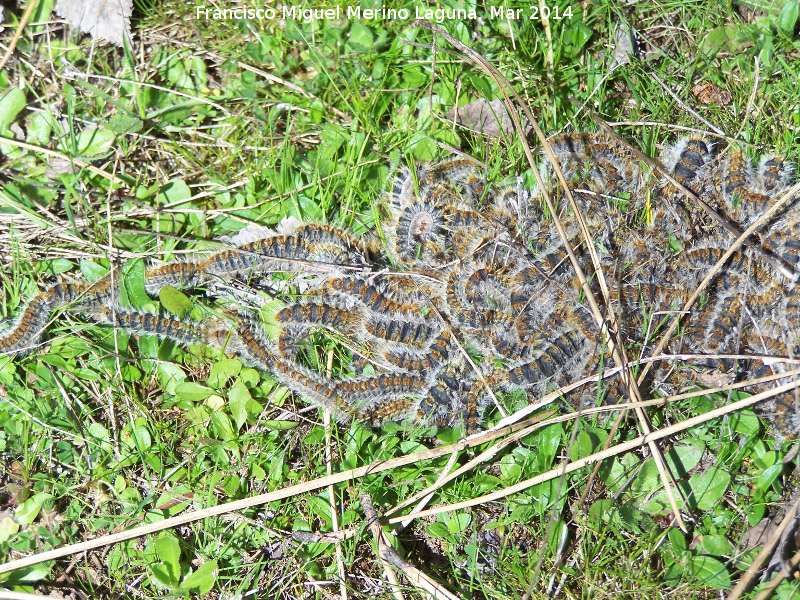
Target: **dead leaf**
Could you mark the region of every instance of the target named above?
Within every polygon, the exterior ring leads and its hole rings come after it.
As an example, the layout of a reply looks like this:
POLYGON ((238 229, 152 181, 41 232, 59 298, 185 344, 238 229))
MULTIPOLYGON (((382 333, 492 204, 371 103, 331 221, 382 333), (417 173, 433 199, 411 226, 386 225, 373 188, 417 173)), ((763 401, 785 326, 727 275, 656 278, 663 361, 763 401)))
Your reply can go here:
POLYGON ((700 370, 693 373, 692 378, 694 381, 702 386, 711 388, 716 387, 720 387, 728 385, 734 382, 735 378, 734 374, 721 371, 717 369, 708 369, 706 370, 700 370))
POLYGON ((721 105, 726 105, 731 102, 731 97, 730 93, 709 82, 699 82, 692 87, 692 92, 696 99, 703 104, 717 103, 721 105))
POLYGON ((58 178, 60 174, 71 174, 80 171, 80 167, 75 166, 74 163, 65 157, 50 157, 45 172, 47 177, 54 180, 58 178))
POLYGON ((615 27, 614 34, 615 46, 613 52, 614 61, 617 66, 630 63, 630 58, 635 55, 635 44, 634 33, 631 27, 627 23, 621 22, 615 27))
POLYGON ((771 539, 778 527, 779 522, 773 518, 764 518, 757 524, 747 529, 741 539, 740 545, 743 550, 748 550, 755 547, 762 547, 771 539))
POLYGON ((67 20, 71 26, 79 29, 95 38, 106 40, 119 46, 123 45, 124 36, 130 37, 130 18, 132 10, 133 0, 58 0, 54 10, 61 17, 67 20))
POLYGON ((26 140, 25 139, 25 133, 17 122, 10 124, 9 128, 14 134, 15 139, 22 141, 26 140))
POLYGON ((455 119, 459 124, 491 137, 500 137, 501 133, 505 135, 512 135, 514 131, 513 123, 502 100, 498 98, 489 102, 482 99, 468 104, 460 108, 451 110, 444 116, 449 119, 455 119))

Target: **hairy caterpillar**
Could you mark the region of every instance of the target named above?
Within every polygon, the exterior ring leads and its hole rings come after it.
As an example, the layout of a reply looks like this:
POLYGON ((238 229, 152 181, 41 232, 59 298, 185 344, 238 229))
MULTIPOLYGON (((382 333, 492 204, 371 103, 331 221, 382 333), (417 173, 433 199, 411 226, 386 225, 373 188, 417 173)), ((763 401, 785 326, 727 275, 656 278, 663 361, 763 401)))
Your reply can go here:
MULTIPOLYGON (((233 325, 212 322, 192 323, 118 308, 116 284, 107 279, 89 287, 59 284, 35 296, 0 334, 0 352, 17 354, 35 344, 56 308, 70 306, 104 324, 169 338, 183 344, 203 343, 219 347, 264 371, 312 403, 335 410, 342 421, 357 417, 376 425, 388 419, 479 428, 491 388, 539 393, 596 372, 603 360, 604 339, 576 283, 576 274, 552 219, 559 217, 578 262, 593 286, 597 275, 586 244, 594 244, 609 291, 599 309, 619 315, 623 344, 645 351, 663 314, 676 314, 733 240, 729 232, 717 225, 690 222, 697 209, 672 186, 635 161, 630 151, 602 133, 560 135, 550 141, 591 236, 585 240, 574 209, 561 202, 556 215, 548 215, 521 186, 491 185, 468 160, 456 159, 398 172, 388 190, 383 227, 386 250, 334 226, 306 224, 288 234, 270 236, 189 260, 153 267, 145 271, 145 290, 153 296, 168 286, 193 289, 218 278, 227 280, 284 270, 302 277, 301 297, 287 295, 273 319, 277 332, 270 338, 249 316, 232 316, 233 325), (296 348, 313 332, 332 332, 373 362, 374 374, 346 375, 324 376, 310 367, 296 348)), ((800 352, 800 309, 795 280, 785 277, 786 270, 797 276, 800 262, 800 207, 796 197, 760 231, 761 249, 743 248, 733 254, 712 280, 698 305, 682 316, 682 334, 671 341, 670 350, 702 354, 750 354, 752 361, 698 357, 694 367, 721 370, 739 378, 786 372, 780 364, 757 359, 763 355, 794 359, 800 352)), ((673 143, 660 157, 667 172, 743 230, 787 191, 795 172, 781 157, 765 156, 755 169, 744 154, 734 150, 719 158, 714 144, 694 135, 673 143)), ((781 436, 793 437, 798 431, 798 403, 794 394, 785 394, 765 406, 781 436)), ((680 386, 694 371, 678 369, 673 382, 680 386)), ((610 396, 621 393, 612 382, 605 392, 610 396)))

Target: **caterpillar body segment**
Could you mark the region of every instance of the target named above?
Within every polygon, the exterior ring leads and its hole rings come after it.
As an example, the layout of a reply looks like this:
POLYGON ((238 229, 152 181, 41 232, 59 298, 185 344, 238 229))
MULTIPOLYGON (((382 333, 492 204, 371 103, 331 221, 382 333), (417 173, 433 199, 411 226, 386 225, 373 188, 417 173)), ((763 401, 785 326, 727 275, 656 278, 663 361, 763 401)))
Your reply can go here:
POLYGON ((44 293, 52 307, 61 307, 72 303, 80 299, 97 286, 90 286, 67 283, 60 283, 54 285, 47 289, 44 293))
POLYGON ((22 310, 21 312, 4 330, 0 331, 0 350, 3 355, 28 351, 34 347, 49 321, 52 306, 45 294, 37 294, 22 310))
POLYGON ((321 326, 336 330, 358 330, 362 325, 365 317, 357 312, 325 302, 309 301, 302 301, 284 308, 274 315, 275 322, 288 324, 292 323, 304 326, 321 326))
POLYGON ((164 339, 168 339, 182 345, 191 345, 210 346, 220 349, 234 350, 234 345, 231 341, 230 329, 224 322, 212 321, 194 322, 175 318, 171 316, 158 315, 119 307, 108 308, 104 307, 87 314, 91 320, 100 324, 119 328, 134 334, 154 335, 164 339))
POLYGON ((428 386, 428 382, 424 377, 408 373, 386 373, 372 376, 340 380, 335 385, 335 389, 340 396, 347 398, 355 405, 369 405, 373 406, 377 403, 383 403, 390 400, 398 400, 411 396, 418 396, 424 393, 428 386))
POLYGON ((458 349, 454 348, 452 333, 443 330, 423 352, 415 352, 391 349, 384 352, 383 357, 398 368, 411 373, 417 373, 428 376, 432 373, 435 373, 452 359, 454 354, 458 354, 458 349))
POLYGON ((326 282, 324 286, 336 292, 343 298, 345 303, 355 306, 361 306, 366 309, 365 314, 373 314, 385 317, 419 321, 429 321, 422 313, 419 303, 410 302, 403 299, 394 297, 391 290, 385 286, 381 286, 362 279, 348 277, 350 278, 335 278, 326 282))
POLYGON ((145 273, 145 289, 148 294, 157 297, 162 288, 168 286, 178 289, 194 288, 209 282, 212 274, 203 265, 203 261, 194 261, 188 260, 170 262, 158 267, 147 269, 145 273))
POLYGON ((184 267, 175 267, 178 281, 190 281, 193 276, 197 284, 207 278, 213 276, 227 279, 237 276, 247 277, 254 273, 262 274, 274 271, 288 271, 299 272, 318 265, 322 268, 341 267, 359 269, 366 265, 365 253, 356 239, 345 233, 326 225, 305 225, 298 228, 294 234, 271 236, 213 254, 203 260, 183 263, 184 267))
POLYGON ((713 157, 712 153, 713 145, 702 137, 690 136, 680 140, 673 146, 666 151, 662 157, 662 162, 668 171, 677 181, 697 194, 701 192, 708 165, 713 157))
POLYGON ((16 318, 7 324, 5 328, 0 328, 0 354, 6 355, 27 352, 36 345, 49 322, 53 311, 79 301, 81 306, 92 307, 99 302, 98 298, 105 300, 107 284, 101 281, 100 283, 86 285, 66 283, 56 284, 37 294, 24 306, 16 318))
POLYGON ((791 186, 793 178, 795 174, 795 165, 782 157, 773 155, 766 155, 760 161, 755 175, 754 187, 765 194, 777 197, 776 192, 787 189, 791 186))
POLYGON ((603 134, 595 133, 578 133, 564 135, 548 140, 551 148, 558 161, 568 183, 577 182, 579 186, 584 185, 594 192, 613 195, 636 191, 641 185, 641 174, 637 162, 632 159, 630 152, 603 134))
POLYGON ((403 320, 385 317, 381 315, 373 315, 365 320, 364 329, 372 339, 380 339, 413 349, 425 349, 440 330, 423 322, 411 320, 403 320))
POLYGON ((353 413, 354 418, 360 421, 365 422, 371 426, 378 427, 389 421, 400 422, 410 421, 423 422, 424 415, 420 412, 418 400, 410 399, 400 399, 381 403, 374 406, 369 406, 362 408, 356 409, 353 413))

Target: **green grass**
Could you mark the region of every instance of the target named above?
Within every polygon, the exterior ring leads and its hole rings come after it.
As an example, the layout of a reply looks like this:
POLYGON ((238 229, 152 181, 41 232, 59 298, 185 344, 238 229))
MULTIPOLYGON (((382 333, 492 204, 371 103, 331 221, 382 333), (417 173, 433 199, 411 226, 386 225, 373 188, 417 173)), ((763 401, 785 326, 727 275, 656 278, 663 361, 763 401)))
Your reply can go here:
MULTIPOLYGON (((462 57, 430 50, 431 34, 406 22, 346 22, 323 28, 317 23, 196 20, 192 5, 141 2, 134 13, 134 45, 126 51, 64 34, 61 25, 25 30, 12 60, 0 74, 0 132, 117 174, 123 185, 62 160, 56 164, 42 153, 0 142, 0 247, 3 263, 1 314, 10 316, 51 280, 97 280, 113 265, 121 265, 126 301, 147 311, 159 308, 141 287, 144 263, 211 248, 249 223, 274 226, 287 216, 333 223, 367 236, 378 235, 383 192, 393 166, 447 157, 447 144, 486 161, 494 181, 527 169, 519 140, 494 141, 455 126, 443 115, 454 106, 501 96, 492 80, 462 57)), ((25 356, 0 358, 0 562, 325 476, 325 438, 320 416, 265 375, 203 347, 186 348, 82 323, 66 312, 56 316, 43 345, 25 356)), ((587 468, 498 501, 415 521, 398 535, 398 547, 407 560, 463 598, 520 598, 536 572, 533 597, 606 598, 714 598, 738 579, 757 551, 740 545, 744 531, 778 512, 795 485, 795 459, 751 413, 696 426, 662 445, 693 515, 688 536, 672 525, 653 460, 637 450, 604 461, 582 511, 572 512, 590 474, 587 468)), ((653 157, 682 134, 675 125, 707 130, 685 107, 759 154, 775 151, 798 162, 800 40, 781 3, 754 15, 746 5, 675 0, 642 6, 602 1, 589 6, 558 1, 562 14, 571 6, 573 18, 551 21, 552 79, 548 75, 546 31, 541 22, 489 19, 487 5, 476 6, 480 22, 447 21, 442 26, 501 70, 529 105, 545 132, 598 129, 593 112, 653 157), (615 31, 627 22, 638 31, 639 55, 611 71, 615 31), (699 80, 713 83, 731 94, 731 103, 702 105, 690 91, 699 80), (657 75, 685 104, 674 101, 651 74, 657 75)), ((98 598, 199 594, 204 597, 325 598, 339 596, 334 544, 295 542, 293 532, 330 532, 333 526, 328 491, 323 489, 217 518, 212 518, 0 577, 0 587, 45 593, 64 586, 98 598)), ((571 445, 573 422, 537 430, 437 492, 431 506, 456 503, 498 490, 600 450, 610 435, 614 415, 585 417, 571 445)), ((335 486, 338 525, 358 532, 340 545, 350 597, 390 598, 357 497, 366 491, 382 513, 436 481, 448 460, 444 455, 335 486)), ((456 441, 455 432, 388 427, 375 431, 356 424, 333 429, 334 473, 456 441)), ((700 414, 728 400, 719 395, 687 399, 651 413, 657 428, 700 414)), ((191 312, 214 309, 202 294, 189 298, 191 312)), ((638 436, 634 425, 623 425, 612 441, 621 442, 638 436)), ((9 44, 15 18, 7 9, 2 44, 9 44)), ((331 341, 321 340, 314 356, 324 365, 331 341)), ((509 411, 526 405, 526 397, 503 398, 509 411)), ((777 597, 790 598, 797 584, 783 582, 777 597)), ((487 445, 460 453, 463 465, 487 445)), ((385 6, 412 8, 402 0, 385 6)))

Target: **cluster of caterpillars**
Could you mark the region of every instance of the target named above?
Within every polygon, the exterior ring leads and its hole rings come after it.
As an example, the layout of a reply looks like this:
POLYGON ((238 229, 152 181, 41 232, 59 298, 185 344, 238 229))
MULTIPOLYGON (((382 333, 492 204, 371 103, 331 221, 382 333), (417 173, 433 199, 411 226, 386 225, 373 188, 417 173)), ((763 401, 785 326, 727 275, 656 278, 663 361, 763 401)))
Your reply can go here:
MULTIPOLYGON (((456 159, 399 172, 386 198, 381 244, 373 233, 366 241, 335 227, 312 224, 189 261, 168 263, 146 270, 145 291, 156 297, 165 286, 196 289, 218 280, 245 279, 282 270, 303 279, 302 295, 284 296, 285 305, 272 316, 278 332, 269 336, 255 317, 230 313, 231 322, 186 323, 174 317, 137 313, 118 305, 111 278, 89 285, 57 284, 35 296, 0 335, 0 351, 13 354, 34 347, 56 308, 69 307, 100 323, 172 339, 180 343, 214 345, 269 373, 294 392, 318 406, 332 408, 340 420, 360 419, 376 426, 388 419, 478 430, 485 408, 495 393, 522 389, 535 396, 600 371, 605 345, 600 330, 575 285, 575 275, 562 240, 535 193, 513 186, 490 186, 468 160, 456 159), (330 378, 311 367, 308 351, 318 333, 334 335, 351 353, 349 374, 330 378)), ((599 308, 615 312, 623 329, 618 338, 640 351, 649 347, 663 315, 675 314, 734 239, 722 227, 696 218, 698 213, 672 185, 640 164, 626 149, 603 134, 569 134, 550 141, 593 239, 583 240, 575 213, 562 201, 558 216, 586 274, 595 273, 585 244, 595 245, 612 296, 599 308)), ((794 277, 800 266, 800 208, 797 197, 760 230, 760 252, 745 248, 734 254, 708 288, 702 302, 683 318, 681 333, 672 341, 671 350, 699 354, 733 354, 793 358, 800 354, 800 298, 794 277)), ((793 178, 791 165, 777 157, 766 157, 755 168, 744 154, 733 149, 717 156, 707 140, 693 136, 678 141, 660 157, 668 174, 716 208, 735 228, 744 229, 786 192, 793 178)), ((694 364, 726 372, 730 377, 754 377, 787 370, 779 361, 701 359, 694 364)), ((767 406, 780 433, 790 438, 799 429, 797 394, 784 394, 767 406)), ((596 401, 598 394, 618 395, 614 385, 585 391, 579 402, 596 401)))

